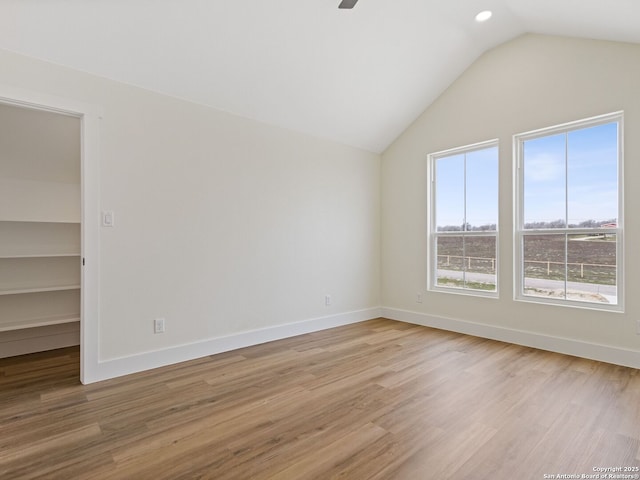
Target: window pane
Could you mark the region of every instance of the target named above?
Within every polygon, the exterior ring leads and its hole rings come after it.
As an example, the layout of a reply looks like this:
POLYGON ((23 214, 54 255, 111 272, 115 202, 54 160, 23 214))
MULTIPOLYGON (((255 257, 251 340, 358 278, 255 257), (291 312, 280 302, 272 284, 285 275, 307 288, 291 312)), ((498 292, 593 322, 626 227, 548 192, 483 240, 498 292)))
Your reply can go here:
POLYGON ((464 240, 465 262, 465 288, 477 289, 496 292, 497 279, 496 272, 496 236, 466 236, 464 240))
POLYGON ((566 228, 566 191, 565 134, 560 134, 524 141, 524 228, 566 228))
POLYGON ((495 231, 498 220, 498 147, 491 148, 469 152, 466 159, 466 219, 469 231, 495 231))
POLYGON ((440 236, 436 237, 437 247, 436 253, 437 257, 436 285, 441 286, 464 287, 464 264, 463 260, 464 254, 464 238, 461 236, 440 236))
POLYGON ((568 235, 567 252, 568 270, 567 299, 593 302, 617 304, 616 255, 616 234, 602 234, 580 235, 568 235))
POLYGON ((441 158, 436 161, 436 231, 460 231, 464 222, 464 154, 441 158))
POLYGON ((555 235, 527 235, 523 237, 523 273, 524 279, 523 283, 525 295, 565 299, 565 281, 566 277, 565 260, 565 235, 561 234, 555 235))
POLYGON ((616 276, 616 234, 598 235, 562 235, 529 235, 524 237, 524 291, 526 295, 590 302, 617 304, 616 276), (566 246, 567 262, 565 271, 565 237, 567 241, 566 246))
POLYGON ((436 285, 496 292, 496 236, 464 236, 437 236, 437 250, 438 266, 436 276, 436 285))
POLYGON ((568 216, 569 227, 587 228, 600 226, 604 224, 616 224, 618 208, 618 177, 617 173, 618 141, 617 122, 568 132, 568 216))

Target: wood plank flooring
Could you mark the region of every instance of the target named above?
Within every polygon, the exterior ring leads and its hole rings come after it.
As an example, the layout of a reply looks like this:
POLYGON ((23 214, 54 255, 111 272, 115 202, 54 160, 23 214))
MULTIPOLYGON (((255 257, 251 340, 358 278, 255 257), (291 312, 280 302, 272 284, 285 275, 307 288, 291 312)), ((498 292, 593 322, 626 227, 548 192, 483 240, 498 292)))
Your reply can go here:
POLYGON ((218 480, 273 479, 412 479, 541 479, 564 474, 594 474, 594 467, 640 467, 640 374, 636 370, 383 319, 379 319, 230 352, 86 386, 79 384, 79 353, 77 347, 0 360, 0 479, 214 479, 218 480))

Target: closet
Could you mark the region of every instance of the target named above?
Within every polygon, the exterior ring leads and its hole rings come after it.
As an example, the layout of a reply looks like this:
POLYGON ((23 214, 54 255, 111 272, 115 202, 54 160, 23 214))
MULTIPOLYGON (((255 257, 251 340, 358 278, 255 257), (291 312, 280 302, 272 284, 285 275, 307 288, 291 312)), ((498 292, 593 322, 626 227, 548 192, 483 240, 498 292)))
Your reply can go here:
POLYGON ((79 338, 81 271, 81 238, 80 217, 81 203, 80 118, 63 114, 0 103, 0 356, 67 346, 72 338, 79 338), (21 344, 19 349, 9 347, 17 342, 21 344), (63 336, 65 345, 60 344, 63 336))

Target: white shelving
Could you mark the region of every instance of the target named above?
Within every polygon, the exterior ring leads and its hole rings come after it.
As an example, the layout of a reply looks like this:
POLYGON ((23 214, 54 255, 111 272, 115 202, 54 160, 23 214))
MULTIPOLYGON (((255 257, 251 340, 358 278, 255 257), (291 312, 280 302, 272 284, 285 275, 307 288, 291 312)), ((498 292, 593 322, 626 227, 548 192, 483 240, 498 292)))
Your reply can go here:
POLYGON ((77 117, 0 102, 0 218, 0 351, 0 358, 70 345, 79 330, 81 295, 81 121, 77 117))
POLYGON ((63 324, 77 322, 81 319, 79 315, 74 315, 69 314, 65 315, 55 315, 47 317, 41 317, 12 322, 6 322, 0 325, 0 332, 11 331, 19 329, 32 328, 63 324))
POLYGON ((5 221, 0 220, 0 332, 77 322, 80 318, 80 224, 76 222, 38 222, 9 220, 5 221))
POLYGON ((73 288, 63 289, 57 287, 50 289, 26 289, 0 295, 0 332, 74 322, 78 322, 80 318, 80 290, 79 285, 74 285, 73 288))
POLYGON ((59 256, 80 256, 80 222, 42 222, 4 221, 0 220, 0 258, 54 257, 59 256))
POLYGON ((30 293, 49 292, 69 290, 75 290, 80 288, 80 284, 73 285, 67 285, 45 286, 41 286, 25 288, 17 288, 4 290, 0 290, 0 296, 21 294, 30 293))
POLYGON ((26 257, 0 258, 0 295, 46 291, 64 290, 72 288, 79 288, 80 282, 80 258, 73 256, 48 256, 34 257, 24 256, 26 257))
POLYGON ((42 258, 65 257, 79 257, 81 254, 72 253, 67 254, 43 254, 21 255, 8 255, 0 256, 0 259, 29 258, 42 258))

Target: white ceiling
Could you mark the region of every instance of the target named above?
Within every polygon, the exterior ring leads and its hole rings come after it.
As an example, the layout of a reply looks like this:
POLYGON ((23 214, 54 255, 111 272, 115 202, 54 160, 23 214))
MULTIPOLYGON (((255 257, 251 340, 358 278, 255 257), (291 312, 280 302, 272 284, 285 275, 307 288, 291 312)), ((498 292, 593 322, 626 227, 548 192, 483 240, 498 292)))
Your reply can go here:
POLYGON ((532 32, 640 43, 640 0, 360 0, 353 10, 339 10, 337 0, 0 0, 0 47, 9 50, 228 111, 235 114, 377 152, 383 151, 436 97, 483 52, 520 34, 532 32), (494 17, 484 24, 475 23, 474 16, 483 9, 493 9, 494 17))

